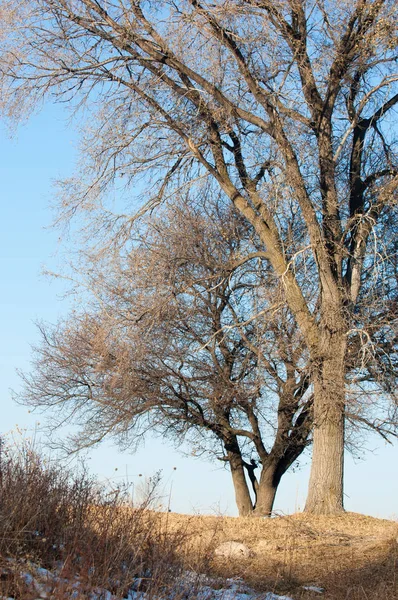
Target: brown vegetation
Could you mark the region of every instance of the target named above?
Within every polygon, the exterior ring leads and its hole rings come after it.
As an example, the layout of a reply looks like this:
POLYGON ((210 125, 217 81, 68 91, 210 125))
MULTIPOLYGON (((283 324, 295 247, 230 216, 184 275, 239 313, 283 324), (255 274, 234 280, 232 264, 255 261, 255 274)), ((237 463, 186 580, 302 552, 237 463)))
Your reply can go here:
POLYGON ((297 514, 266 519, 216 517, 200 516, 194 518, 176 514, 166 516, 169 528, 178 530, 186 522, 195 527, 196 535, 190 542, 191 546, 207 547, 210 543, 214 546, 228 540, 242 541, 253 552, 250 558, 237 560, 217 558, 212 565, 212 573, 224 577, 241 577, 250 585, 259 590, 272 590, 290 595, 296 600, 316 597, 336 600, 344 598, 389 599, 398 598, 397 576, 398 572, 398 523, 353 513, 346 513, 339 516, 314 516, 306 514, 297 514), (302 588, 311 584, 324 588, 325 593, 321 595, 302 588))
POLYGON ((147 512, 156 494, 156 478, 149 489, 145 501, 135 509, 124 510, 126 498, 122 490, 110 490, 101 486, 82 469, 78 474, 68 471, 57 463, 44 460, 30 447, 25 445, 19 450, 2 445, 0 447, 0 596, 10 596, 20 599, 36 598, 35 583, 29 580, 30 575, 36 577, 37 569, 47 569, 51 578, 51 598, 69 598, 74 585, 78 582, 80 597, 88 597, 89 591, 98 588, 109 590, 121 598, 135 582, 138 587, 152 593, 169 584, 184 569, 184 555, 182 544, 187 534, 183 527, 167 531, 167 525, 155 512, 147 512))
POLYGON ((215 578, 215 586, 222 587, 226 578, 239 578, 261 594, 270 591, 287 595, 295 600, 321 597, 327 600, 353 599, 392 600, 398 598, 396 581, 398 548, 398 523, 351 513, 327 517, 298 514, 265 519, 183 515, 157 512, 151 509, 151 501, 156 499, 158 478, 152 478, 145 501, 138 507, 127 505, 122 490, 109 491, 100 486, 83 472, 73 476, 57 463, 44 461, 29 446, 17 451, 2 445, 0 455, 0 596, 24 600, 38 598, 37 586, 44 580, 50 597, 56 600, 69 598, 74 585, 78 582, 79 598, 87 598, 93 590, 108 590, 121 599, 132 586, 145 591, 147 600, 156 597, 169 598, 171 587, 175 598, 194 598, 202 582, 195 574, 205 574, 215 578), (223 542, 232 540, 244 543, 250 551, 249 558, 227 559, 215 555, 214 550, 223 542), (188 571, 195 573, 182 592, 178 587, 179 576, 188 571), (321 595, 302 586, 319 585, 326 591, 321 595), (48 569, 40 573, 41 581, 37 582, 38 567, 48 569), (29 580, 29 573, 37 580, 29 580))

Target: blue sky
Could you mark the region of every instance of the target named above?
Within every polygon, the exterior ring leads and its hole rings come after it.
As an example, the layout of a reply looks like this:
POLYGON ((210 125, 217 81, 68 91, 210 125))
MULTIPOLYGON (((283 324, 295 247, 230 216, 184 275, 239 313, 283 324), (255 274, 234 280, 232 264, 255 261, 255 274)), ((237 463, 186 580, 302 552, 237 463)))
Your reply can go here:
MULTIPOLYGON (((52 200, 54 179, 71 175, 76 158, 77 137, 61 108, 47 105, 10 139, 5 127, 0 128, 0 194, 2 211, 0 224, 1 308, 0 314, 2 338, 0 353, 0 394, 2 409, 0 433, 14 431, 17 425, 29 435, 36 428, 41 416, 28 413, 27 408, 16 405, 11 398, 11 389, 18 390, 19 384, 16 369, 29 369, 30 345, 37 341, 36 320, 53 322, 68 311, 68 301, 63 298, 64 287, 62 282, 51 280, 41 275, 43 268, 57 270, 63 259, 62 248, 58 240, 59 232, 49 227, 53 216, 49 208, 52 200)), ((109 443, 92 452, 87 458, 90 469, 102 479, 110 479, 115 482, 126 479, 137 488, 145 477, 150 477, 161 468, 163 475, 164 502, 170 502, 171 509, 178 512, 220 512, 224 514, 236 514, 232 485, 228 472, 217 464, 189 457, 189 448, 185 448, 185 455, 176 452, 169 442, 150 438, 137 454, 120 453, 109 443)), ((398 517, 398 445, 388 446, 381 439, 371 438, 367 444, 370 451, 364 454, 364 460, 355 463, 349 456, 346 462, 346 509, 385 518, 398 517)), ((310 457, 305 456, 300 469, 285 476, 277 496, 275 509, 283 513, 291 513, 303 507, 308 481, 310 457)))

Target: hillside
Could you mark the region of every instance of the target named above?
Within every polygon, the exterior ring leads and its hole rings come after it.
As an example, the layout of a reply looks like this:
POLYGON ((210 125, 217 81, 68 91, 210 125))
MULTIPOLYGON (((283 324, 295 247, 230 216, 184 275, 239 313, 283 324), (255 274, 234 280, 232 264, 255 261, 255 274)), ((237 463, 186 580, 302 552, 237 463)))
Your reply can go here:
POLYGON ((260 590, 273 589, 279 592, 294 594, 294 598, 312 598, 318 594, 301 589, 303 585, 316 585, 325 589, 322 598, 398 598, 397 582, 398 532, 398 523, 353 513, 346 513, 337 517, 319 517, 300 514, 264 519, 197 516, 193 517, 171 513, 163 517, 169 529, 186 528, 191 532, 190 545, 192 551, 197 548, 215 547, 228 540, 243 542, 251 552, 251 557, 227 558, 215 558, 212 567, 212 573, 226 577, 241 577, 250 585, 260 590))
POLYGON ((267 518, 185 515, 155 511, 151 507, 158 504, 158 481, 154 480, 142 504, 134 508, 127 502, 130 496, 121 489, 110 490, 88 475, 85 469, 69 471, 61 464, 44 459, 28 445, 19 448, 0 444, 0 600, 37 600, 41 598, 57 600, 306 600, 317 597, 327 600, 398 600, 397 580, 398 523, 347 512, 337 517, 317 517, 300 514, 267 518))

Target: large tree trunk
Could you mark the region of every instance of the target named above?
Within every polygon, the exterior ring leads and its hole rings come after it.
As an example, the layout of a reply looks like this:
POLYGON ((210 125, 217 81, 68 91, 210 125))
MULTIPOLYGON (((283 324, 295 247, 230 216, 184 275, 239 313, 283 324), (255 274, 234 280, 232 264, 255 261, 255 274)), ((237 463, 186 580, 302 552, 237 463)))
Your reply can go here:
POLYGON ((227 456, 230 466, 232 478, 234 486, 236 503, 238 508, 239 516, 247 516, 253 513, 253 505, 250 494, 245 475, 243 462, 239 446, 236 440, 224 445, 227 452, 227 456))
POLYGON ((272 464, 263 468, 257 489, 256 502, 254 513, 255 516, 269 516, 271 515, 275 499, 276 492, 281 478, 277 476, 277 470, 276 465, 272 464))
POLYGON ((340 332, 338 333, 325 334, 322 345, 325 349, 324 357, 319 365, 315 365, 314 372, 314 418, 313 441, 313 453, 308 495, 304 511, 315 514, 336 514, 343 511, 343 480, 344 434, 345 388, 344 366, 346 343, 346 336, 340 332))

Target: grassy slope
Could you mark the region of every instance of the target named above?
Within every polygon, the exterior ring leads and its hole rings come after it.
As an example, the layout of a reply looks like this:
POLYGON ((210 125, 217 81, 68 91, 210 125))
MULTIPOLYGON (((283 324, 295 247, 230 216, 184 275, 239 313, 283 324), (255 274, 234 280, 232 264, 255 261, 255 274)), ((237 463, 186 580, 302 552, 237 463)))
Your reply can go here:
POLYGON ((397 584, 398 580, 398 523, 374 518, 354 513, 346 513, 337 517, 316 517, 300 514, 270 519, 237 518, 197 516, 193 517, 171 513, 164 516, 165 525, 169 530, 184 528, 190 532, 189 542, 192 553, 213 547, 226 540, 235 540, 245 543, 253 553, 252 558, 238 560, 214 559, 212 569, 215 574, 225 576, 240 576, 249 584, 260 590, 271 590, 290 593, 295 599, 321 597, 313 592, 305 592, 301 585, 316 584, 326 588, 322 598, 329 599, 352 598, 389 600, 398 598, 397 584))
MULTIPOLYGON (((134 510, 126 505, 123 491, 111 493, 89 478, 85 472, 67 472, 62 465, 43 459, 28 445, 21 448, 4 445, 0 439, 0 596, 29 600, 38 597, 19 574, 30 569, 35 577, 38 566, 53 570, 59 566, 63 578, 52 586, 51 597, 55 600, 70 598, 68 589, 79 576, 80 590, 109 589, 120 598, 138 577, 148 598, 158 598, 174 584, 177 576, 187 570, 225 577, 239 576, 259 591, 285 592, 295 600, 317 597, 315 593, 303 591, 302 584, 316 584, 325 588, 324 600, 398 600, 397 585, 398 523, 349 513, 336 517, 312 517, 302 514, 269 519, 192 516, 155 512, 149 509, 157 499, 156 480, 141 507, 134 510), (214 554, 215 547, 227 539, 245 543, 251 551, 251 558, 235 560, 218 558, 214 554)), ((81 593, 80 598, 89 598, 89 593, 81 593)))

